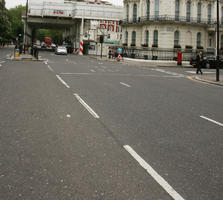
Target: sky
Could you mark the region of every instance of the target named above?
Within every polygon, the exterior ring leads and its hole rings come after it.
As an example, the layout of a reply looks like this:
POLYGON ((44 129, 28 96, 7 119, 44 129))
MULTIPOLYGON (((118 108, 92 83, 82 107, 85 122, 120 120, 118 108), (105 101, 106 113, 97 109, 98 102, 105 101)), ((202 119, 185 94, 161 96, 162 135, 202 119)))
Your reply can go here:
MULTIPOLYGON (((20 4, 25 5, 27 0, 6 0, 6 6, 8 9, 16 7, 18 5, 22 5, 20 4)), ((114 4, 115 5, 122 5, 122 2, 124 1, 120 0, 107 0, 110 2, 114 4)))

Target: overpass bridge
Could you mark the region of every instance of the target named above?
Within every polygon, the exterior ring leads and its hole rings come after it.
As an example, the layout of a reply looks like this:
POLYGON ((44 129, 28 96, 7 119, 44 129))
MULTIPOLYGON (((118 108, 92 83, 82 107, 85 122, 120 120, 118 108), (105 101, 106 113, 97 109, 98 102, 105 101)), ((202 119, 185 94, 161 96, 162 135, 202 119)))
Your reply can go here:
POLYGON ((118 6, 109 5, 101 4, 92 4, 87 2, 83 2, 63 0, 29 0, 27 16, 23 17, 25 24, 25 28, 26 32, 24 40, 26 44, 31 43, 31 39, 30 37, 31 35, 33 40, 34 34, 36 29, 64 29, 66 33, 78 49, 83 42, 84 30, 89 28, 89 20, 113 20, 118 21, 122 19, 122 7, 118 6))

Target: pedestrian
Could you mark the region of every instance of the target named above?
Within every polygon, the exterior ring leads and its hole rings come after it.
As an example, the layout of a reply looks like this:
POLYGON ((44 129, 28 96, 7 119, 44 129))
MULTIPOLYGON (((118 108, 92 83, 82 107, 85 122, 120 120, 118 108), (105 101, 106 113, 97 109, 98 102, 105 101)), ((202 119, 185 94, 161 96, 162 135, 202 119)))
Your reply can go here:
POLYGON ((112 50, 112 57, 114 60, 115 56, 115 52, 116 51, 112 50))
POLYGON ((110 59, 111 59, 112 53, 110 48, 109 50, 109 54, 108 52, 109 58, 110 59))
POLYGON ((201 50, 200 52, 197 56, 196 59, 197 63, 196 66, 197 64, 197 69, 196 74, 198 74, 200 72, 202 76, 203 73, 201 69, 203 64, 203 55, 201 50))

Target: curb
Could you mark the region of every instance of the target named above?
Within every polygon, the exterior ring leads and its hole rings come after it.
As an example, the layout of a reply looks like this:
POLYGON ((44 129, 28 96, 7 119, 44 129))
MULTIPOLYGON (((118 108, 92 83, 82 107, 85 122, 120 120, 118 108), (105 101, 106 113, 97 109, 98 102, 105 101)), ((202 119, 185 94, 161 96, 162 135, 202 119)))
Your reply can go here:
POLYGON ((188 78, 192 80, 196 80, 197 81, 206 83, 219 86, 222 87, 223 87, 223 84, 221 83, 216 82, 208 80, 202 79, 196 76, 189 76, 188 78))
POLYGON ((29 58, 17 58, 19 59, 12 57, 14 56, 12 56, 8 58, 8 60, 15 61, 23 61, 21 62, 26 61, 40 62, 42 62, 46 60, 47 59, 43 59, 41 58, 37 60, 37 59, 31 57, 29 58))

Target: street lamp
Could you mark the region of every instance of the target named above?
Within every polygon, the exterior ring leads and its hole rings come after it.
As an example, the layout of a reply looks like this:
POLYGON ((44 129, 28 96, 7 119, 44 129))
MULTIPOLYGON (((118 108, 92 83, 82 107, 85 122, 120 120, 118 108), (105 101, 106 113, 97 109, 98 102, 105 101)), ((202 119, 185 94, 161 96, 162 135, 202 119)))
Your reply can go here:
POLYGON ((220 81, 219 76, 220 72, 219 74, 219 0, 217 0, 217 59, 216 74, 216 81, 220 81))

